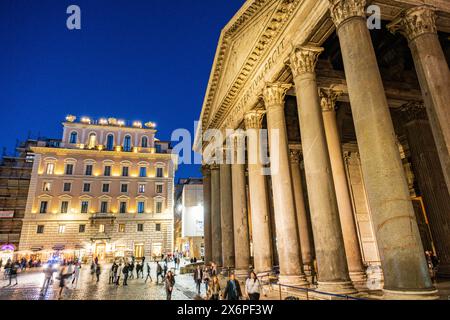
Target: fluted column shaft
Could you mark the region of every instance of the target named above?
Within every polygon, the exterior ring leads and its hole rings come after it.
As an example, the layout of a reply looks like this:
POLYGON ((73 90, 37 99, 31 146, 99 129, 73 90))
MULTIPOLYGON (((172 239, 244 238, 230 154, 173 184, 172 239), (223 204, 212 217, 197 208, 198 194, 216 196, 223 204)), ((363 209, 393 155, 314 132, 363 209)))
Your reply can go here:
POLYGON ((435 141, 448 190, 450 189, 450 113, 448 104, 450 100, 450 71, 437 34, 436 21, 437 16, 432 7, 426 6, 421 6, 407 10, 396 20, 387 27, 394 31, 400 31, 408 40, 427 111, 428 116, 435 141))
POLYGON ((331 15, 337 27, 352 111, 366 189, 370 206, 384 273, 384 293, 393 298, 413 294, 420 297, 420 290, 426 295, 434 293, 427 266, 420 237, 398 148, 395 141, 395 134, 386 97, 369 31, 367 27, 365 15, 365 0, 331 0, 331 15))
POLYGON ((204 259, 206 264, 212 261, 212 232, 211 226, 212 228, 211 221, 211 174, 210 167, 206 165, 202 167, 203 179, 203 197, 204 219, 204 235, 205 257, 204 259))
POLYGON ((246 130, 248 137, 247 147, 248 161, 249 189, 249 198, 251 214, 252 236, 252 242, 254 265, 255 272, 260 273, 267 272, 272 270, 272 250, 269 213, 268 192, 261 162, 259 155, 261 150, 260 132, 264 115, 264 111, 254 110, 245 114, 244 118, 246 130))
POLYGON ((301 150, 291 150, 290 153, 291 167, 292 181, 295 201, 300 242, 301 245, 302 259, 305 270, 310 270, 312 266, 312 257, 313 255, 312 240, 309 227, 309 221, 307 216, 306 205, 304 197, 304 191, 300 168, 301 150))
POLYGON ((269 143, 271 159, 271 172, 275 220, 277 239, 277 248, 279 257, 280 273, 279 282, 284 283, 303 285, 307 285, 304 274, 301 253, 301 247, 297 227, 296 211, 293 192, 291 176, 286 124, 284 110, 284 100, 286 91, 290 86, 279 83, 267 85, 263 92, 263 96, 267 113, 267 122, 269 133, 269 143))
POLYGON ((224 163, 220 165, 220 174, 221 218, 222 246, 223 267, 234 268, 235 264, 234 241, 234 233, 233 210, 232 179, 231 181, 231 165, 224 163))
POLYGON ((221 220, 221 216, 220 175, 219 166, 214 163, 211 167, 211 219, 212 241, 212 259, 218 266, 222 266, 222 241, 221 220))
POLYGON ((315 247, 317 261, 319 289, 327 292, 344 293, 352 293, 356 292, 350 281, 335 191, 323 122, 315 73, 315 67, 319 55, 324 49, 315 47, 299 47, 294 50, 290 59, 296 90, 305 169, 315 247))
POLYGON ((415 176, 419 186, 427 212, 431 232, 438 257, 440 261, 438 270, 438 274, 444 277, 450 277, 450 197, 445 181, 440 163, 437 159, 437 149, 433 139, 432 133, 424 105, 420 103, 411 102, 401 108, 405 123, 405 127, 415 176))
MULTIPOLYGON (((235 156, 235 160, 232 165, 232 181, 233 203, 234 238, 235 252, 235 267, 237 275, 241 276, 245 279, 247 277, 250 264, 250 250, 249 227, 248 221, 247 198, 245 167, 245 158, 241 159, 235 156)), ((235 153, 237 156, 241 155, 245 155, 245 136, 242 134, 236 134, 232 137, 234 146, 237 149, 235 153)))
POLYGON ((359 240, 357 230, 351 199, 344 163, 339 132, 337 124, 335 108, 335 102, 339 93, 332 90, 321 90, 321 103, 323 120, 330 159, 337 201, 343 236, 348 266, 351 278, 355 285, 365 285, 366 280, 359 240))

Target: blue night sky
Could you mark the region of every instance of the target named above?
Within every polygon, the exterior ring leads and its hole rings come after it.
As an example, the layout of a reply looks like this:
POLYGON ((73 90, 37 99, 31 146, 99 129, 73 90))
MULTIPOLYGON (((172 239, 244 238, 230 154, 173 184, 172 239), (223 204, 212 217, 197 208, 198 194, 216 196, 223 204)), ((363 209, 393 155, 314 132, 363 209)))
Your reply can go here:
MULTIPOLYGON (((158 125, 158 139, 169 140, 173 129, 184 128, 191 130, 193 139, 194 121, 198 120, 217 44, 221 30, 245 0, 70 0, 0 0, 0 147, 6 146, 9 154, 13 151, 17 139, 26 139, 29 131, 34 139, 37 135, 60 138, 62 134, 61 123, 67 114, 97 118, 111 116, 128 120, 155 121, 158 125), (72 4, 80 5, 82 29, 70 31, 66 27, 66 8, 72 4)), ((200 176, 199 166, 180 166, 177 177, 200 176)))

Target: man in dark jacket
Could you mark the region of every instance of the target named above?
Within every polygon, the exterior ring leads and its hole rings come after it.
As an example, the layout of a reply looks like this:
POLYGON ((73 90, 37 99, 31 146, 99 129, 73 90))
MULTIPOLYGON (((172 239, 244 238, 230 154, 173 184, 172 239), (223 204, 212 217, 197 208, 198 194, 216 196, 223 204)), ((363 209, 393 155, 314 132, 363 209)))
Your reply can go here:
POLYGON ((235 275, 231 274, 224 291, 224 299, 227 300, 239 300, 242 296, 242 294, 239 282, 235 279, 235 275))
POLYGON ((200 295, 202 279, 203 279, 203 272, 199 265, 198 264, 194 272, 194 279, 196 286, 198 294, 200 295))

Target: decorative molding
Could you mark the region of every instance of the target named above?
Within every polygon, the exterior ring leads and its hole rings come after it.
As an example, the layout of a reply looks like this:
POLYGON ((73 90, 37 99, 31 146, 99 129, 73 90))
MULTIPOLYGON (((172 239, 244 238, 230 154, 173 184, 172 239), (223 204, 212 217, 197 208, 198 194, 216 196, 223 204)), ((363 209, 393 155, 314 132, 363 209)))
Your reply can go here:
POLYGON ((338 90, 334 90, 331 88, 326 89, 322 88, 319 89, 320 102, 322 109, 323 112, 328 112, 335 111, 336 109, 336 102, 339 97, 343 94, 343 92, 338 90))
POLYGON ((244 121, 246 130, 247 129, 262 129, 263 119, 266 112, 262 110, 251 110, 244 115, 244 121))
POLYGON ((366 0, 329 0, 330 4, 330 10, 331 18, 338 29, 342 24, 342 23, 351 18, 357 17, 366 18, 365 9, 366 4, 366 0))
POLYGON ((292 86, 291 84, 281 83, 282 82, 278 82, 276 83, 272 83, 266 84, 265 89, 264 87, 262 96, 265 104, 266 109, 268 109, 273 106, 283 106, 284 108, 285 97, 287 92, 292 86))
POLYGON ((319 56, 324 50, 324 48, 311 46, 300 46, 295 48, 290 57, 290 65, 294 78, 307 73, 314 73, 318 60, 319 56))
POLYGON ((412 41, 418 37, 424 34, 437 34, 437 29, 436 22, 437 16, 433 7, 425 5, 413 8, 402 12, 398 18, 393 21, 387 26, 388 30, 394 33, 399 32, 409 40, 407 41, 412 41))
POLYGON ((215 171, 220 169, 220 168, 219 164, 215 163, 211 164, 210 163, 210 167, 211 171, 215 171))
POLYGON ((400 108, 404 121, 407 123, 417 120, 428 120, 428 118, 426 108, 423 102, 415 101, 413 101, 406 104, 400 108))
POLYGON ((204 177, 212 175, 211 174, 211 166, 206 164, 207 165, 203 165, 202 168, 202 174, 204 177))

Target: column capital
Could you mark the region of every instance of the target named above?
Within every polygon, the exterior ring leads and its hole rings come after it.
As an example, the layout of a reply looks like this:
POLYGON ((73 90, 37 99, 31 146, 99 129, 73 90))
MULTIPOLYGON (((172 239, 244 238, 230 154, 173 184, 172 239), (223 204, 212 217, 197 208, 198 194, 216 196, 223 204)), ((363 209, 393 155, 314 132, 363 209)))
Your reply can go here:
POLYGON ((366 4, 366 0, 329 0, 330 4, 330 10, 331 18, 338 29, 342 24, 342 23, 351 18, 357 17, 366 18, 365 9, 366 4))
POLYGON ((411 122, 415 120, 427 120, 428 118, 426 108, 423 102, 417 101, 412 101, 400 107, 400 111, 402 112, 402 116, 405 122, 407 123, 411 122))
POLYGON ((327 89, 323 88, 319 88, 319 94, 321 101, 322 112, 328 112, 335 111, 336 105, 336 103, 337 99, 344 93, 341 91, 332 89, 332 88, 327 89))
POLYGON ((302 151, 299 149, 290 149, 290 159, 291 163, 293 163, 300 164, 302 159, 302 151))
POLYGON ((292 86, 291 84, 277 82, 275 83, 268 83, 263 90, 263 98, 265 105, 266 109, 267 109, 273 106, 284 106, 285 96, 287 92, 292 86))
POLYGON ((248 129, 260 129, 262 128, 263 118, 266 112, 263 110, 252 110, 246 113, 245 112, 244 118, 245 128, 248 129))
POLYGON ((399 17, 392 21, 387 27, 390 32, 394 33, 399 32, 409 40, 407 41, 411 41, 420 36, 424 34, 437 34, 436 20, 437 16, 433 7, 425 5, 421 6, 415 7, 405 11, 401 13, 399 17))
POLYGON ((309 46, 297 46, 293 51, 290 56, 290 65, 294 78, 301 75, 308 73, 314 73, 319 56, 325 49, 321 47, 309 46))

